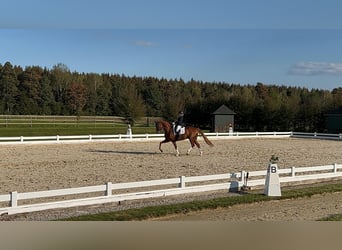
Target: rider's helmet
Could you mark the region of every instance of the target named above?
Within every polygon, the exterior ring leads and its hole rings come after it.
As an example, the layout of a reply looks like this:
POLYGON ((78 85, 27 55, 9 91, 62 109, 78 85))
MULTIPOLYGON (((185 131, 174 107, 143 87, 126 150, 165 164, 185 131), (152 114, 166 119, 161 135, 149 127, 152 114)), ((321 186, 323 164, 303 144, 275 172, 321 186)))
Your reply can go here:
POLYGON ((179 116, 183 116, 184 115, 183 111, 179 111, 178 115, 179 113, 179 116))

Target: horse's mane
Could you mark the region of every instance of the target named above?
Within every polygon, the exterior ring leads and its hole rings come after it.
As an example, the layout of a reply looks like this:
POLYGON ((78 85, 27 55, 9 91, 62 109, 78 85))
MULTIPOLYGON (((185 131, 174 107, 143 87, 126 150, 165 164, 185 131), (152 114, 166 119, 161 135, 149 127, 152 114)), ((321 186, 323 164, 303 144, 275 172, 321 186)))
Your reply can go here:
POLYGON ((165 120, 160 120, 156 121, 159 122, 168 126, 171 126, 171 123, 165 120))

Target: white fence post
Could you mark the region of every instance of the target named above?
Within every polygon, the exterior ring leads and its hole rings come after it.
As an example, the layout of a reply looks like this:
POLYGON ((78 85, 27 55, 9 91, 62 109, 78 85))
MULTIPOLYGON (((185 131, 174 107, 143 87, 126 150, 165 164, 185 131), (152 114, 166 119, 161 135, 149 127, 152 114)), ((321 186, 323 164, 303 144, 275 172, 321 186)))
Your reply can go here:
POLYGON ((180 179, 180 183, 179 187, 181 188, 185 188, 185 176, 181 176, 179 177, 180 179))
POLYGON ((294 177, 295 177, 295 167, 291 167, 291 176, 294 177))
POLYGON ((244 180, 246 175, 246 171, 241 171, 241 182, 244 183, 244 180))
POLYGON ((239 190, 240 187, 244 188, 246 186, 247 188, 247 176, 249 173, 245 171, 241 171, 241 181, 237 183, 237 189, 239 190))
POLYGON ((334 163, 333 166, 333 172, 336 173, 337 173, 337 163, 334 163))
POLYGON ((18 201, 18 192, 16 191, 12 192, 10 194, 11 197, 10 202, 10 206, 13 207, 17 207, 18 203, 17 205, 18 201))
POLYGON ((111 196, 112 194, 112 182, 107 182, 106 185, 106 196, 111 196))
POLYGON ((132 131, 131 126, 129 123, 127 130, 127 132, 126 133, 129 139, 132 139, 132 131))
POLYGON ((92 141, 92 135, 89 135, 89 141, 92 141))
POLYGON ((20 136, 20 142, 24 142, 24 137, 22 136, 20 136))
POLYGON ((60 138, 59 139, 59 135, 56 136, 56 141, 59 142, 60 138))

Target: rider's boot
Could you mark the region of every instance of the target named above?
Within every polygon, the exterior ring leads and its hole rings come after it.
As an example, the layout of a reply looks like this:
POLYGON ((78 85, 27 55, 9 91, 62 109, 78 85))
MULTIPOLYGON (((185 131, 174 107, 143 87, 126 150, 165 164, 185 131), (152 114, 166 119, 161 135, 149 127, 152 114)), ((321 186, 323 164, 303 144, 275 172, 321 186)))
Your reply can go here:
POLYGON ((179 138, 179 132, 176 132, 175 137, 176 142, 179 138))

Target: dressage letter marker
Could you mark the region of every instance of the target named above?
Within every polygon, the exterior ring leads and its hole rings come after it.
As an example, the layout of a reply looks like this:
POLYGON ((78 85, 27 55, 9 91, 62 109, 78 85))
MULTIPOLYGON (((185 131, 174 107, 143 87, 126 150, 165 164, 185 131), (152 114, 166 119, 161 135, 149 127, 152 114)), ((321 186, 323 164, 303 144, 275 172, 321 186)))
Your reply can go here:
POLYGON ((264 194, 268 196, 281 196, 280 182, 279 179, 278 168, 277 164, 269 164, 266 177, 265 184, 264 194))

